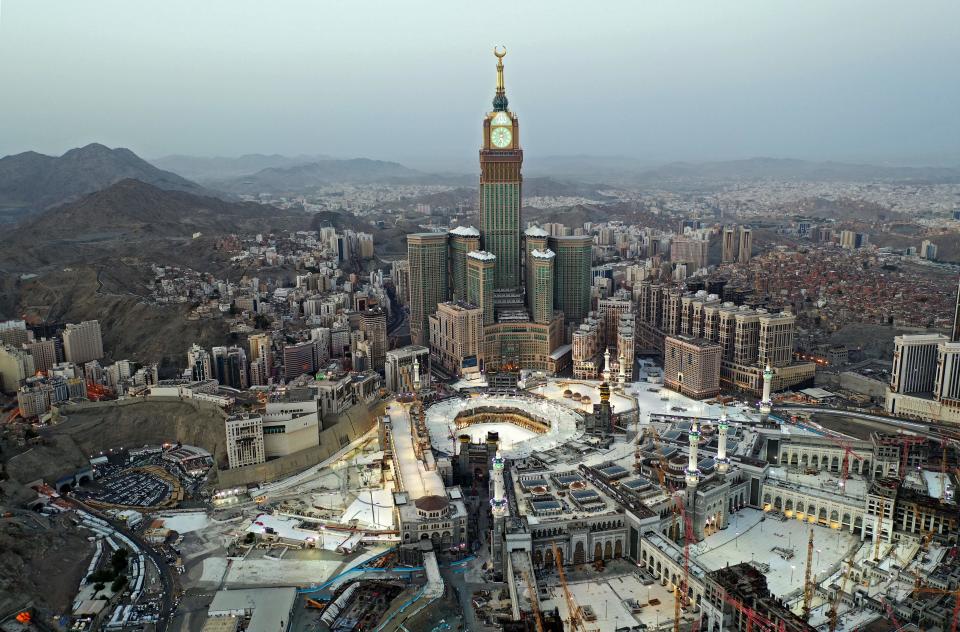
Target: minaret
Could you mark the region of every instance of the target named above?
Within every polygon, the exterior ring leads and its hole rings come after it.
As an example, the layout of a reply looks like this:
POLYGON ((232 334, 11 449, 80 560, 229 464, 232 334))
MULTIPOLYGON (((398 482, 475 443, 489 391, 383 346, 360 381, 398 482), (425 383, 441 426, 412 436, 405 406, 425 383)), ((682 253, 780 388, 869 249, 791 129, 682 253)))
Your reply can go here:
POLYGON ((420 380, 420 367, 419 362, 417 356, 414 356, 413 365, 412 364, 413 372, 413 384, 415 392, 419 392, 421 383, 420 380))
POLYGON ((692 492, 699 483, 698 456, 698 445, 700 438, 700 433, 698 425, 694 423, 689 433, 689 450, 688 465, 685 476, 688 490, 692 492))
POLYGON ((763 374, 763 385, 762 398, 760 404, 760 410, 762 414, 769 414, 772 408, 771 389, 773 377, 774 373, 768 361, 763 374))
POLYGON ((610 359, 610 351, 608 346, 604 353, 604 362, 603 377, 603 381, 609 383, 611 378, 610 359))
POLYGON ((725 406, 718 423, 718 441, 717 468, 718 472, 722 475, 726 474, 729 468, 730 461, 727 457, 727 437, 729 425, 728 424, 725 406))
POLYGON ((492 461, 494 489, 494 494, 490 501, 493 513, 495 518, 504 516, 508 510, 508 504, 505 495, 504 472, 505 462, 498 448, 496 455, 492 461))

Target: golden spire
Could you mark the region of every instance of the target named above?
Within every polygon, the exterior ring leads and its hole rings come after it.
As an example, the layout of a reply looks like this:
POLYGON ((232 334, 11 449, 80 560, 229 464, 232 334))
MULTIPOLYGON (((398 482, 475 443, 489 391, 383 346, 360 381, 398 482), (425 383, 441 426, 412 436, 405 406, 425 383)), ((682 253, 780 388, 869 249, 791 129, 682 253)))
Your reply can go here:
POLYGON ((507 51, 506 47, 495 46, 493 51, 498 60, 497 65, 497 75, 496 92, 494 100, 494 111, 503 111, 507 109, 507 100, 505 96, 505 91, 503 73, 503 63, 502 59, 506 55, 507 51))

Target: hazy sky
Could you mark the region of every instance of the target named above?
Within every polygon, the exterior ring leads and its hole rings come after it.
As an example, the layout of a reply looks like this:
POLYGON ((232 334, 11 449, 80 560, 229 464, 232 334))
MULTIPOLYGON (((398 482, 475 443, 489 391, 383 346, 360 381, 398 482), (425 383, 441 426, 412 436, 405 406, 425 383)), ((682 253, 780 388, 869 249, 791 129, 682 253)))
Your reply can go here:
POLYGON ((146 158, 168 154, 317 153, 397 159, 429 158, 454 165, 476 161, 481 117, 490 107, 495 78, 493 44, 507 45, 506 81, 511 107, 520 117, 523 145, 529 157, 564 154, 623 155, 654 161, 767 156, 929 162, 960 154, 960 3, 956 0, 644 0, 579 2, 512 0, 498 2, 437 1, 132 0, 0 0, 0 155, 32 149, 52 154, 93 141, 130 148, 146 158))

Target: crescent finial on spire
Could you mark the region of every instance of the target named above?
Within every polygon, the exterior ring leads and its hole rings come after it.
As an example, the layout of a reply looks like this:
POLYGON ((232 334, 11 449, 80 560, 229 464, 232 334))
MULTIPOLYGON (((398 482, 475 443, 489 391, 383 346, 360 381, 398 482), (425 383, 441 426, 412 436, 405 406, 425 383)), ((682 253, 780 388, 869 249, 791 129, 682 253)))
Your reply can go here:
POLYGON ((503 58, 507 54, 507 50, 505 46, 494 46, 493 51, 498 60, 497 65, 497 73, 496 92, 493 104, 494 106, 494 111, 506 111, 508 103, 505 93, 503 70, 503 58))

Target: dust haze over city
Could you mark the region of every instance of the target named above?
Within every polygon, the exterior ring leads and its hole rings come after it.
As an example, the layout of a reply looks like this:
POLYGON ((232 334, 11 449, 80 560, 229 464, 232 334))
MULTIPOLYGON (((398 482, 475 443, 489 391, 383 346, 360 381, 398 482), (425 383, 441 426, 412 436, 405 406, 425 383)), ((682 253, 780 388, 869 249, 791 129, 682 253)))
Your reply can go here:
POLYGON ((217 632, 480 631, 534 632, 956 630, 960 619, 957 486, 960 468, 960 84, 955 82, 960 4, 949 2, 633 2, 586 3, 162 2, 0 0, 0 526, 0 627, 4 632, 57 631, 217 632))

